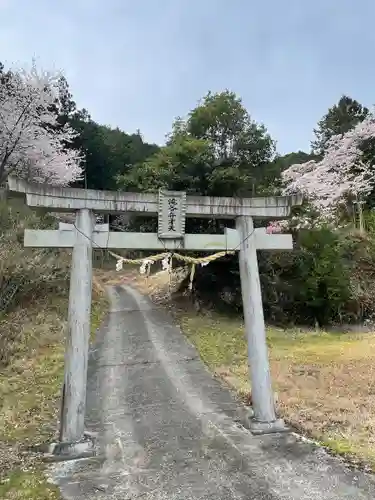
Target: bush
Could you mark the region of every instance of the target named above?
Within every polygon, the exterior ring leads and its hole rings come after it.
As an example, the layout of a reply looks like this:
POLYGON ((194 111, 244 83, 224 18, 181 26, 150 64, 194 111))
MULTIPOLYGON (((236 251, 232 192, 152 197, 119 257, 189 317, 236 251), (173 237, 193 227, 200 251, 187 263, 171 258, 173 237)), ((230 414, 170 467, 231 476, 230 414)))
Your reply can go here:
POLYGON ((343 321, 345 314, 345 306, 350 298, 350 267, 345 256, 345 246, 339 235, 326 229, 318 231, 311 231, 303 230, 296 234, 295 249, 289 252, 274 252, 269 256, 261 253, 260 260, 260 267, 265 315, 271 321, 277 323, 289 323, 326 325, 330 323, 343 321))
MULTIPOLYGON (((375 310, 375 242, 371 236, 364 237, 355 232, 347 233, 339 233, 324 229, 317 231, 302 230, 295 235, 294 251, 284 252, 258 252, 258 257, 265 317, 271 323, 284 325, 288 324, 323 325, 346 322, 361 322, 374 316, 375 310)), ((220 310, 242 311, 242 303, 238 262, 238 256, 229 256, 204 267, 197 267, 194 292, 199 301, 220 310)))
MULTIPOLYGON (((69 260, 60 252, 49 249, 31 249, 23 247, 23 234, 25 228, 41 228, 50 227, 52 222, 50 217, 38 217, 26 207, 17 207, 10 204, 0 203, 0 317, 4 317, 10 311, 32 300, 51 292, 66 291, 68 286, 69 271, 69 260)), ((0 337, 0 362, 4 363, 7 358, 6 350, 8 345, 14 341, 17 333, 13 331, 6 336, 2 331, 0 337)))

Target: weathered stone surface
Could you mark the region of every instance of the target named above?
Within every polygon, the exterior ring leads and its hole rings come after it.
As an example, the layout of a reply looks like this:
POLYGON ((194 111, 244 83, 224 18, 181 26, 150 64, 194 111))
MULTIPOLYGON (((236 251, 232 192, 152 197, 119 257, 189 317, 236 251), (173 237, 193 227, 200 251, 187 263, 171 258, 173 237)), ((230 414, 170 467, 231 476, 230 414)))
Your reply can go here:
MULTIPOLYGON (((27 205, 35 208, 46 207, 48 211, 69 212, 86 208, 101 213, 120 213, 157 215, 159 211, 158 195, 151 193, 131 193, 115 191, 106 191, 53 186, 30 183, 18 178, 9 176, 8 181, 10 195, 26 197, 27 205)), ((198 196, 187 196, 186 201, 186 216, 195 217, 203 217, 232 218, 242 215, 252 216, 260 218, 284 218, 288 216, 293 205, 302 205, 302 196, 278 196, 274 197, 238 198, 198 196)))
POLYGON ((240 405, 209 373, 198 358, 194 348, 190 346, 163 310, 157 309, 132 289, 112 289, 112 310, 99 332, 91 354, 89 365, 87 408, 87 429, 97 433, 101 454, 95 458, 54 465, 50 472, 60 485, 65 499, 115 499, 192 500, 196 499, 299 500, 369 500, 375 498, 375 484, 373 478, 363 473, 351 471, 340 461, 329 456, 321 448, 299 440, 292 434, 278 434, 263 436, 254 436, 237 423, 240 405))

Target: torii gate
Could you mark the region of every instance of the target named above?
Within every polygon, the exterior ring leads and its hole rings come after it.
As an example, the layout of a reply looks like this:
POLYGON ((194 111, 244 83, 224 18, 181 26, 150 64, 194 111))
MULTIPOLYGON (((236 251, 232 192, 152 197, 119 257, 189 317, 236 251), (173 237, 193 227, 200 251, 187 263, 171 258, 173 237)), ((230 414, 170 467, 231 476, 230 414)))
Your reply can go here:
POLYGON ((28 183, 14 177, 8 177, 9 190, 26 197, 28 207, 60 212, 76 212, 76 221, 74 225, 60 224, 59 230, 24 230, 24 247, 73 248, 69 300, 68 328, 66 345, 63 405, 60 439, 64 442, 77 443, 84 437, 84 427, 88 354, 89 344, 92 284, 92 248, 115 249, 182 250, 239 250, 239 260, 245 327, 248 344, 248 357, 251 375, 252 397, 254 416, 250 424, 253 433, 276 432, 285 428, 282 420, 276 418, 268 357, 257 257, 257 250, 293 249, 292 236, 283 234, 267 234, 265 228, 254 229, 253 219, 283 219, 289 216, 293 205, 301 205, 301 197, 236 198, 222 197, 188 196, 183 192, 160 191, 158 195, 55 187, 28 183), (128 213, 158 216, 158 233, 130 233, 110 232, 107 224, 95 225, 94 213, 102 214, 128 213), (185 234, 185 217, 236 219, 236 229, 227 229, 223 235, 185 234))

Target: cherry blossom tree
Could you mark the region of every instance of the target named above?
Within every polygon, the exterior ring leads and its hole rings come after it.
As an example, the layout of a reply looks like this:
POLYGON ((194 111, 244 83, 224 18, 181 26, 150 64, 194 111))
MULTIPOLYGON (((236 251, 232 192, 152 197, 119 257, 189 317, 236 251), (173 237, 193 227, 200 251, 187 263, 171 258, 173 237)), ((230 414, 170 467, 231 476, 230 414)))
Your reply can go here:
POLYGON ((326 142, 326 149, 322 161, 311 160, 301 164, 295 164, 282 172, 284 186, 283 195, 300 193, 304 195, 308 203, 303 212, 287 220, 270 222, 266 232, 273 233, 287 230, 293 227, 297 229, 316 227, 327 224, 337 228, 341 208, 346 207, 349 201, 356 205, 359 213, 360 223, 360 229, 363 229, 362 206, 366 199, 375 190, 375 166, 372 161, 368 159, 366 146, 370 144, 375 138, 375 117, 374 113, 369 113, 365 119, 345 134, 335 135, 326 142))
POLYGON ((58 94, 58 84, 60 75, 42 71, 38 72, 34 62, 30 71, 23 70, 0 75, 0 183, 4 182, 10 173, 36 182, 66 185, 82 177, 82 154, 69 146, 77 135, 68 123, 62 126, 58 122, 59 103, 58 94))
POLYGON ((333 219, 337 213, 337 209, 349 199, 364 200, 375 189, 375 176, 374 165, 366 157, 364 145, 375 138, 375 118, 374 114, 369 114, 363 121, 359 123, 351 130, 342 135, 336 135, 329 139, 324 157, 321 161, 310 161, 297 165, 293 165, 284 171, 282 175, 285 185, 284 194, 302 193, 321 216, 327 219, 333 219))

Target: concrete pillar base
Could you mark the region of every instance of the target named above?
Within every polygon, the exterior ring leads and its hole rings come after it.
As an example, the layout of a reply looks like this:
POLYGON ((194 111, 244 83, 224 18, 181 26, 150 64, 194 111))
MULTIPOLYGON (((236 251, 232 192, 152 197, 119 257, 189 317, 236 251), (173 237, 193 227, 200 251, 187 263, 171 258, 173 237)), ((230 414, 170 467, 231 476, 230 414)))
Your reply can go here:
POLYGON ((277 433, 284 432, 290 432, 290 428, 287 427, 283 419, 278 419, 272 422, 262 422, 251 419, 249 423, 249 430, 255 435, 260 435, 277 433))
POLYGON ((81 440, 77 442, 63 442, 45 443, 32 447, 31 451, 35 453, 42 453, 42 460, 48 462, 54 462, 74 460, 93 457, 97 455, 96 446, 96 438, 89 433, 85 433, 85 437, 81 440))

